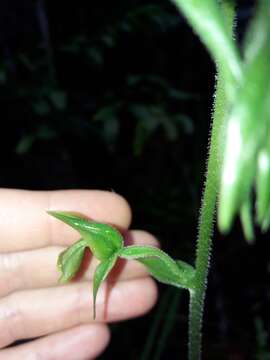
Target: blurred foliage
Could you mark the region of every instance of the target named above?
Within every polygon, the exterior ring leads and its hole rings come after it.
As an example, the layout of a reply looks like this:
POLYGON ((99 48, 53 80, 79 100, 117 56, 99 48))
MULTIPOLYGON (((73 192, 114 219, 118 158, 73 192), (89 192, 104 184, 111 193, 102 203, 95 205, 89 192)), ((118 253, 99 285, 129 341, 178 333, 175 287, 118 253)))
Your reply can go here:
POLYGON ((264 326, 263 322, 261 318, 257 317, 256 319, 255 317, 255 326, 257 342, 257 350, 256 359, 259 360, 269 360, 270 358, 270 352, 267 345, 267 334, 264 328, 264 326))
MULTIPOLYGON (((73 133, 75 124, 80 137, 85 138, 89 132, 94 131, 112 152, 118 138, 124 116, 130 117, 131 127, 135 128, 133 147, 135 154, 140 154, 147 139, 160 128, 166 138, 170 141, 177 141, 179 131, 192 132, 193 127, 192 120, 180 110, 180 102, 192 99, 194 95, 174 88, 164 77, 155 73, 126 73, 121 80, 121 88, 115 89, 116 84, 109 80, 104 88, 101 84, 106 82, 106 59, 119 50, 119 43, 132 37, 136 34, 147 33, 149 38, 156 35, 177 24, 178 16, 167 6, 150 4, 135 6, 125 9, 120 19, 111 18, 111 23, 107 23, 88 34, 89 29, 82 30, 77 33, 65 34, 54 28, 55 24, 50 27, 48 14, 51 10, 51 5, 39 0, 32 4, 32 14, 35 14, 35 25, 40 35, 34 43, 22 48, 18 45, 10 55, 10 49, 6 49, 0 73, 0 82, 7 101, 20 102, 28 117, 36 120, 28 122, 29 126, 26 132, 22 134, 16 148, 19 154, 29 151, 34 142, 40 139, 49 139, 53 136, 59 136, 63 133, 73 133), (86 73, 90 83, 83 81, 74 83, 74 78, 79 71, 79 78, 86 73), (176 103, 173 116, 169 107, 176 103), (86 133, 80 129, 88 130, 86 133)), ((89 12, 89 22, 93 15, 89 12)))

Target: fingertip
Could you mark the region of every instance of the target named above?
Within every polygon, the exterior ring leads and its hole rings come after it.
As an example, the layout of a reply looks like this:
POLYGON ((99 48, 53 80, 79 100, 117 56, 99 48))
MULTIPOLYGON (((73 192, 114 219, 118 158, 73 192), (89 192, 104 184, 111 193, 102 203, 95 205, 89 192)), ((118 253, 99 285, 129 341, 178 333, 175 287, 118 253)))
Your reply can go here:
MULTIPOLYGON (((62 190, 60 191, 51 192, 47 195, 50 197, 49 207, 50 205, 49 211, 57 209, 58 210, 81 213, 84 216, 95 221, 107 223, 116 226, 121 230, 125 230, 130 226, 132 215, 130 206, 126 199, 120 195, 112 192, 96 190, 62 190)), ((70 243, 75 240, 77 236, 77 232, 64 224, 50 217, 49 221, 51 232, 50 230, 51 239, 50 243, 61 245, 70 243), (60 239, 66 239, 64 241, 60 239)))
POLYGON ((125 241, 126 245, 141 245, 154 246, 159 248, 160 246, 160 244, 157 238, 153 235, 147 231, 143 230, 133 230, 129 232, 128 232, 125 237, 125 241))
POLYGON ((149 277, 144 281, 148 281, 148 284, 146 285, 148 288, 148 294, 144 308, 142 308, 142 312, 141 315, 143 315, 148 312, 154 307, 157 302, 158 296, 158 287, 156 281, 149 277))
POLYGON ((137 307, 134 307, 135 310, 133 316, 131 317, 135 317, 142 316, 149 312, 155 305, 157 301, 158 297, 158 289, 156 281, 149 277, 142 279, 140 279, 141 285, 141 289, 139 292, 137 307))
POLYGON ((2 239, 0 242, 0 252, 6 252, 19 251, 36 248, 40 248, 50 245, 66 245, 75 241, 78 237, 77 232, 59 221, 51 217, 46 212, 54 210, 76 212, 96 221, 114 225, 120 229, 125 230, 130 226, 132 215, 130 206, 127 201, 120 195, 113 192, 94 190, 68 190, 46 191, 34 191, 6 189, 0 189, 1 202, 0 207, 0 223, 2 239), (10 239, 6 242, 4 239, 10 239))
POLYGON ((85 348, 86 352, 87 352, 91 359, 95 359, 98 356, 105 350, 108 345, 110 341, 111 337, 110 331, 107 325, 103 324, 98 324, 94 325, 83 325, 81 326, 82 330, 80 335, 82 343, 82 347, 85 348), (94 343, 96 347, 95 348, 93 352, 93 345, 94 343))
MULTIPOLYGON (((108 308, 105 307, 102 312, 99 311, 102 320, 113 322, 141 316, 145 314, 151 310, 157 302, 158 294, 158 290, 156 282, 150 277, 146 277, 144 278, 136 279, 129 281, 125 281, 117 285, 112 291, 110 295, 111 297, 109 303, 107 304, 108 308)), ((103 305, 104 308, 104 302, 103 305)))
POLYGON ((105 349, 107 347, 110 340, 110 332, 108 326, 101 324, 84 324, 86 325, 81 325, 30 341, 20 345, 14 346, 1 350, 0 359, 6 360, 29 359, 53 359, 58 360, 63 359, 70 360, 74 360, 76 355, 76 360, 92 359, 96 359, 105 349))
MULTIPOLYGON (((113 192, 112 192, 110 193, 109 193, 112 199, 112 201, 115 205, 119 212, 119 214, 118 216, 122 219, 124 227, 127 228, 130 226, 132 219, 132 210, 130 205, 128 201, 121 195, 117 193, 113 192)), ((105 193, 108 195, 108 192, 105 193)))
POLYGON ((128 228, 131 222, 132 214, 130 205, 124 197, 114 192, 99 190, 61 190, 59 191, 51 192, 50 210, 59 209, 60 204, 62 204, 63 210, 80 212, 84 215, 92 219, 97 221, 110 223, 121 228, 128 228))

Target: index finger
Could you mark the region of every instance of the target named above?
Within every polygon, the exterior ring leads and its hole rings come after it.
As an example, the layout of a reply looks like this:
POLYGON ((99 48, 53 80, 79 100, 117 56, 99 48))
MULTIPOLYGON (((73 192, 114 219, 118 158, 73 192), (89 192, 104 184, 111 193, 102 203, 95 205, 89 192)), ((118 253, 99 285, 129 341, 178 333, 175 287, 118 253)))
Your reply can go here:
POLYGON ((84 215, 94 220, 112 224, 120 228, 125 229, 129 227, 131 220, 131 211, 129 206, 125 199, 115 193, 95 190, 71 190, 49 191, 34 191, 22 190, 0 189, 0 252, 8 252, 39 248, 51 245, 68 245, 78 239, 79 235, 75 230, 51 217, 45 212, 48 210, 56 210, 73 211, 84 215))

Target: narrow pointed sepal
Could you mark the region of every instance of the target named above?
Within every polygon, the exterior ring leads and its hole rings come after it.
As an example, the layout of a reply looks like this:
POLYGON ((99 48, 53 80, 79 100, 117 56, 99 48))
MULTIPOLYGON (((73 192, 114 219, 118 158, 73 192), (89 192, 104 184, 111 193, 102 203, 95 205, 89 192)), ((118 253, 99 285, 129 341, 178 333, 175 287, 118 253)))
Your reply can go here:
POLYGON ((123 246, 123 238, 120 232, 115 228, 107 224, 92 221, 82 218, 82 217, 70 212, 56 211, 48 211, 48 215, 49 214, 69 225, 80 233, 81 237, 87 242, 87 245, 90 249, 95 257, 101 261, 109 258, 118 250, 123 246))
POLYGON ((98 291, 100 286, 105 280, 109 273, 112 269, 117 259, 118 255, 117 253, 116 253, 106 260, 102 261, 97 267, 94 274, 93 285, 93 317, 95 320, 96 316, 96 299, 98 291))

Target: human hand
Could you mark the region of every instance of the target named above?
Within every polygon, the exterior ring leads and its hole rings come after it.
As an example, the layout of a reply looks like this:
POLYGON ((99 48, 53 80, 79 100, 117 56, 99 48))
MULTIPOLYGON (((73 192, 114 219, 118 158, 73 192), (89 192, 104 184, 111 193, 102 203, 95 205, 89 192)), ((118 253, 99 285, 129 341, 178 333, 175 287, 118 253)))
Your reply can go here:
MULTIPOLYGON (((58 256, 61 251, 78 239, 78 233, 69 227, 47 215, 45 210, 62 210, 79 212, 95 220, 112 224, 124 231, 129 227, 131 219, 131 211, 125 200, 116 194, 102 191, 74 190, 39 192, 3 189, 0 193, 0 360, 37 359, 57 359, 76 360, 93 359, 101 353, 109 342, 109 330, 106 323, 130 318, 144 314, 154 305, 157 297, 156 285, 140 263, 119 261, 106 282, 101 288, 97 298, 97 319, 93 322, 92 313, 91 279, 97 263, 95 259, 85 258, 83 266, 85 271, 74 281, 64 285, 58 285, 59 273, 56 266, 58 256), (33 339, 25 343, 5 348, 19 339, 33 339)), ((147 232, 137 231, 125 231, 127 241, 137 244, 157 245, 156 239, 147 232)))

